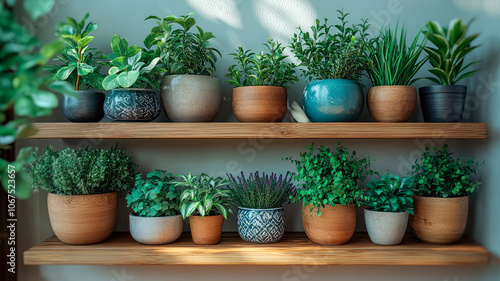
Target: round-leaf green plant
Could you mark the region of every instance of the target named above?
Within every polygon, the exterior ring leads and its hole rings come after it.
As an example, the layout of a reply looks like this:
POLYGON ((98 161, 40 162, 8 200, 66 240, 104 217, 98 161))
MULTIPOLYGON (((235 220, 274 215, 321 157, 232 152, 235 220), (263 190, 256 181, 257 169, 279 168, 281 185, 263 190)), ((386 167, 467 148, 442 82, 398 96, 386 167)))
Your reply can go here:
POLYGON ((413 198, 414 193, 412 188, 413 184, 411 178, 408 177, 402 178, 390 174, 381 176, 380 180, 372 179, 372 181, 367 183, 367 188, 363 195, 363 203, 372 210, 386 212, 407 212, 412 215, 414 214, 413 207, 413 198))

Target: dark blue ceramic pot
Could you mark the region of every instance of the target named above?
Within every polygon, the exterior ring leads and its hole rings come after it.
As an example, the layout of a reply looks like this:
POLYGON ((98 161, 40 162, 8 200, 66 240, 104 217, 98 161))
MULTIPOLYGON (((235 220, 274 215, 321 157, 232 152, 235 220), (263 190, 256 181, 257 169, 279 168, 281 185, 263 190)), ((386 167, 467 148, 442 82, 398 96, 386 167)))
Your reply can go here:
POLYGON ((106 98, 104 105, 104 111, 107 117, 115 121, 151 121, 158 117, 161 111, 161 105, 160 100, 157 96, 155 90, 149 89, 137 89, 121 88, 112 90, 110 94, 106 98))
POLYGON ((317 80, 310 83, 305 87, 303 95, 303 102, 304 110, 308 118, 313 122, 354 122, 358 120, 362 112, 364 103, 364 95, 360 84, 355 81, 343 79, 326 79, 324 80, 317 80))
POLYGON ((423 117, 425 122, 460 122, 462 121, 466 98, 467 87, 463 85, 435 85, 433 86, 421 87, 419 90, 420 100, 423 117))
POLYGON ((285 228, 285 213, 283 207, 270 209, 252 209, 239 207, 237 217, 237 222, 238 232, 241 238, 245 241, 253 243, 273 243, 279 241, 283 236, 285 228))
POLYGON ((75 97, 64 95, 62 103, 62 107, 63 113, 68 120, 72 122, 99 122, 104 116, 103 106, 105 98, 105 96, 103 93, 92 90, 81 90, 77 91, 78 96, 75 97))

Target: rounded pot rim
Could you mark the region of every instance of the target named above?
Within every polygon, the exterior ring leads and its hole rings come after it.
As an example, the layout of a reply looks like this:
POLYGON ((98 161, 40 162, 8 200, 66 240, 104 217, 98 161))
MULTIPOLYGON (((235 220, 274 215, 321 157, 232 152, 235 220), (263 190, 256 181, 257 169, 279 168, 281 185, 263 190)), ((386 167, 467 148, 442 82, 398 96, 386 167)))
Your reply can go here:
POLYGON ((222 216, 223 218, 222 214, 217 214, 219 215, 207 215, 203 216, 199 215, 191 215, 187 217, 197 217, 201 218, 206 217, 215 217, 222 216))
POLYGON ((166 78, 167 77, 181 76, 196 77, 206 77, 217 78, 218 80, 218 77, 214 75, 213 76, 211 75, 194 74, 171 74, 169 75, 164 75, 162 79, 166 78))
POLYGON ((448 93, 458 93, 456 94, 462 93, 466 93, 467 91, 467 86, 463 85, 433 85, 429 86, 419 87, 419 93, 422 94, 429 94, 448 93))
POLYGON ((181 216, 181 214, 174 215, 168 216, 164 216, 150 217, 146 217, 138 216, 132 213, 131 214, 130 212, 129 217, 132 217, 144 219, 154 219, 169 218, 181 216))
POLYGON ((116 88, 114 89, 109 90, 112 91, 139 91, 150 92, 154 92, 158 90, 158 89, 139 88, 116 88))
MULTIPOLYGON (((328 204, 325 204, 325 207, 327 206, 334 207, 338 206, 353 207, 357 207, 359 206, 355 204, 343 205, 339 203, 339 204, 332 205, 328 204)), ((314 208, 324 208, 324 207, 314 207, 315 206, 311 203, 306 205, 304 202, 302 202, 303 206, 307 206, 305 207, 312 205, 313 207, 314 208)))
POLYGON ((103 94, 102 90, 94 89, 80 89, 75 91, 78 93, 85 92, 94 93, 103 94))
POLYGON ((398 212, 382 211, 378 211, 371 209, 369 208, 371 207, 367 207, 363 209, 366 211, 376 213, 393 214, 399 214, 408 213, 405 211, 398 212))
POLYGON ((63 195, 50 192, 47 193, 58 196, 92 196, 108 194, 114 193, 118 193, 118 191, 110 191, 108 192, 104 192, 88 194, 81 194, 67 195, 63 195))
POLYGON ((454 197, 441 197, 425 196, 415 195, 414 197, 424 198, 432 200, 437 200, 441 199, 442 200, 461 199, 470 197, 470 195, 454 197))
POLYGON ((274 208, 260 209, 248 208, 239 206, 238 209, 248 210, 257 211, 268 211, 277 210, 284 209, 283 205, 282 207, 274 208))
POLYGON ((285 89, 286 91, 286 87, 282 86, 278 86, 264 85, 258 85, 256 86, 240 86, 232 88, 235 89, 252 88, 274 88, 285 89))
POLYGON ((380 85, 378 86, 374 86, 370 87, 370 89, 373 88, 382 88, 395 87, 412 88, 416 90, 416 87, 408 85, 380 85))

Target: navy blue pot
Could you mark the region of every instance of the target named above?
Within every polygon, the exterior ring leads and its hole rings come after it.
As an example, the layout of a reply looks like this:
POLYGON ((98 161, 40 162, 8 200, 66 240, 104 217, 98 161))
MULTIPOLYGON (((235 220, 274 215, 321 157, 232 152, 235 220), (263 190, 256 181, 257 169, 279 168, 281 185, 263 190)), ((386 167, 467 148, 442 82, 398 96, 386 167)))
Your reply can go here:
POLYGON ((155 90, 149 89, 137 89, 121 88, 112 90, 110 94, 106 98, 104 105, 104 111, 107 117, 115 121, 151 121, 158 117, 161 111, 161 105, 160 100, 157 96, 155 90))
POLYGON ((355 122, 360 118, 364 104, 364 95, 360 84, 355 81, 343 79, 328 79, 324 80, 317 80, 310 83, 305 87, 303 95, 303 102, 304 110, 308 118, 313 122, 355 122))
POLYGON ((420 100, 423 116, 425 122, 460 122, 462 121, 466 98, 467 87, 463 85, 435 85, 433 86, 421 87, 419 90, 420 100))
POLYGON ((254 243, 273 243, 279 241, 283 236, 285 228, 285 213, 283 207, 271 209, 252 209, 239 207, 237 217, 237 222, 238 232, 240 236, 244 241, 254 243))
POLYGON ((103 106, 105 98, 105 96, 102 92, 98 92, 93 90, 80 90, 76 92, 79 96, 75 97, 64 95, 62 103, 62 109, 63 113, 68 120, 72 122, 99 122, 104 116, 103 106))

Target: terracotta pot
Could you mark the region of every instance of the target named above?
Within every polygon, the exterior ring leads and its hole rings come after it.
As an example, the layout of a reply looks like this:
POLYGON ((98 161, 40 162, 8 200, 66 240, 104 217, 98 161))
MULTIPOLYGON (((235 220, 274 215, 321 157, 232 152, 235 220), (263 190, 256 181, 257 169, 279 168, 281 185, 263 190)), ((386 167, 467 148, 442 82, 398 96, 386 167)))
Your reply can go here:
POLYGON ((415 196, 413 201, 415 215, 410 215, 410 225, 413 232, 418 238, 426 242, 446 244, 458 241, 463 235, 466 227, 468 212, 468 196, 453 198, 445 198, 429 197, 415 196))
POLYGON ((325 208, 320 208, 321 215, 317 217, 317 208, 314 208, 311 213, 312 204, 307 206, 303 205, 302 212, 303 223, 306 234, 311 241, 318 244, 333 245, 338 245, 347 243, 352 237, 354 233, 356 224, 356 206, 345 206, 338 204, 334 206, 326 205, 325 208))
POLYGON ((371 241, 375 244, 384 245, 396 245, 401 243, 406 231, 408 223, 408 212, 387 212, 365 209, 364 212, 367 231, 371 241))
POLYGON ((205 217, 197 216, 189 216, 189 220, 192 238, 195 244, 206 245, 218 244, 221 238, 222 230, 224 219, 222 215, 218 215, 214 216, 203 216, 205 217))
POLYGON ((90 244, 102 242, 110 236, 113 230, 116 220, 118 200, 118 192, 110 192, 108 193, 85 195, 58 195, 49 193, 47 198, 50 223, 55 234, 62 242, 69 244, 90 244))
POLYGON ((144 244, 164 244, 173 242, 179 238, 182 233, 183 227, 183 221, 181 215, 154 217, 142 217, 131 214, 129 216, 129 222, 130 232, 133 238, 137 241, 144 244))
POLYGON ((370 88, 367 97, 367 105, 371 115, 377 122, 405 122, 410 119, 416 107, 417 97, 416 88, 411 86, 395 85, 393 86, 378 86, 370 88))
POLYGON ((281 122, 286 115, 287 105, 287 91, 285 87, 265 86, 249 86, 245 87, 238 87, 233 89, 232 100, 232 104, 233 112, 238 121, 243 122, 281 122))

